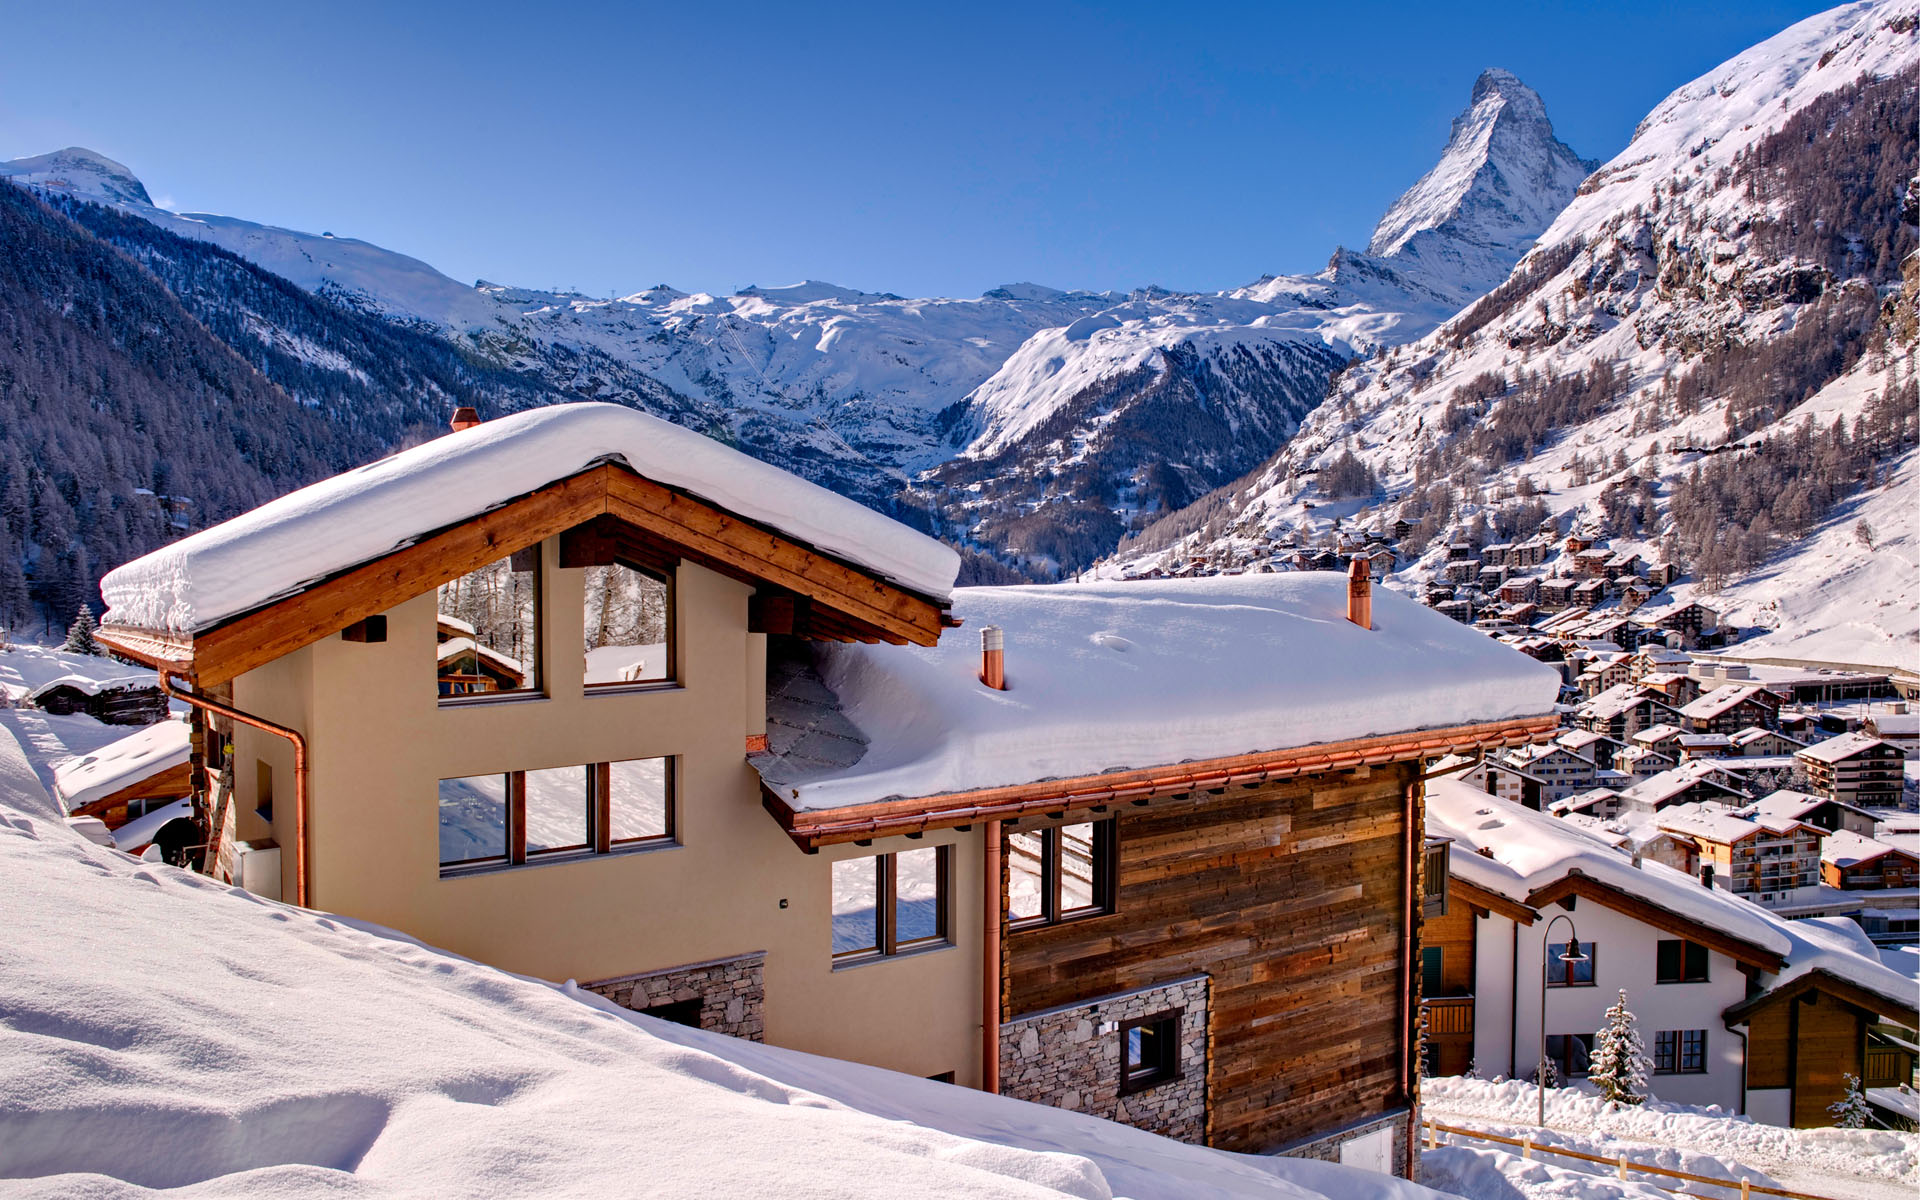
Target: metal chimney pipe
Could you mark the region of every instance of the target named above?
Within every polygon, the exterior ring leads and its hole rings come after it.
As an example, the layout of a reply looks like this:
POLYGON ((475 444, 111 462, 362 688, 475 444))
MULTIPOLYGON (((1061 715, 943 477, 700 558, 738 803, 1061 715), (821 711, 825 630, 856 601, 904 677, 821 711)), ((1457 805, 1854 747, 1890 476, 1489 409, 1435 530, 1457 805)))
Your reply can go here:
POLYGON ((1006 690, 1004 663, 1004 633, 1000 627, 988 625, 981 628, 981 639, 982 657, 979 678, 983 684, 996 690, 1006 690))
POLYGON ((1368 559, 1357 557, 1350 561, 1347 613, 1348 620, 1364 629, 1371 630, 1371 577, 1368 559))
POLYGON ((476 410, 473 406, 461 406, 456 408, 450 423, 451 431, 458 432, 476 426, 482 422, 476 410))

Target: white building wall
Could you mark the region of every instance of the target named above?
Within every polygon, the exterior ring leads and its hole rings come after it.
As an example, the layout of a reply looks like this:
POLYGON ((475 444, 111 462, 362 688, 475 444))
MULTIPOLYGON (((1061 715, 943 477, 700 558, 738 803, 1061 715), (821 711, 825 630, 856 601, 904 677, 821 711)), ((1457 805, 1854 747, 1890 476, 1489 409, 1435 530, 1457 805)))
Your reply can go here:
MULTIPOLYGON (((1512 969, 1515 922, 1497 914, 1489 914, 1475 920, 1475 1013, 1474 1064, 1480 1077, 1490 1079, 1496 1076, 1514 1077, 1516 1069, 1512 1056, 1512 969)), ((1519 936, 1526 937, 1527 927, 1521 926, 1519 936)), ((1517 1072, 1524 1075, 1528 1068, 1521 1064, 1517 1072)))
MULTIPOLYGON (((1745 997, 1745 979, 1732 958, 1710 951, 1706 983, 1656 984, 1656 943, 1671 935, 1583 898, 1571 913, 1558 905, 1550 905, 1533 925, 1520 928, 1517 1042, 1513 1055, 1519 1077, 1530 1075, 1539 1057, 1542 950, 1548 923, 1563 913, 1576 925, 1579 941, 1595 943, 1595 986, 1547 989, 1547 1034, 1593 1033, 1605 1024, 1605 1013, 1624 988, 1650 1060, 1657 1030, 1705 1029, 1708 1071, 1701 1074, 1649 1075, 1649 1089, 1658 1099, 1696 1105, 1717 1104, 1737 1112, 1742 1100, 1744 1040, 1726 1028, 1719 1014, 1745 997)), ((1504 1041, 1508 1027, 1504 1012, 1497 1028, 1483 1027, 1476 1010, 1476 1048, 1487 1061, 1507 1062, 1504 1041), (1480 1029, 1503 1040, 1499 1049, 1480 1049, 1480 1029)), ((1498 960, 1481 958, 1476 983, 1477 995, 1507 997, 1511 985, 1498 960)), ((1552 941, 1569 941, 1567 920, 1553 923, 1552 941)))

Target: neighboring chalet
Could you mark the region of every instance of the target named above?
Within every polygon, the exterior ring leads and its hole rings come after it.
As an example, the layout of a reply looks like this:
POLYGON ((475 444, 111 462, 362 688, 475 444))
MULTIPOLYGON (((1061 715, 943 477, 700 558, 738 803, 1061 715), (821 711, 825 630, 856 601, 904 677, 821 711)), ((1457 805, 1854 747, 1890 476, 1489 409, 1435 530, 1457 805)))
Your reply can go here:
POLYGON ((1665 698, 1638 685, 1622 683, 1599 694, 1576 710, 1572 721, 1579 727, 1623 742, 1639 731, 1663 724, 1678 724, 1681 719, 1679 709, 1666 702, 1665 698))
POLYGON ((1843 830, 1828 835, 1821 850, 1821 878, 1826 885, 1844 890, 1913 888, 1920 885, 1920 858, 1910 851, 1849 831, 1843 830))
POLYGON ((515 972, 565 980, 668 1020, 1083 1110, 1219 1148, 1311 1154, 1407 1171, 1412 1154, 1425 764, 1438 756, 1482 754, 1551 736, 1558 673, 1357 576, 1280 574, 1045 587, 952 589, 959 559, 947 546, 696 434, 617 405, 542 408, 467 428, 202 531, 108 575, 103 642, 159 668, 196 712, 190 771, 211 874, 252 880, 252 863, 278 861, 262 892, 371 921, 515 972), (446 688, 441 651, 463 637, 514 661, 522 673, 478 694, 446 688))
POLYGON ((1449 877, 1443 911, 1428 913, 1423 932, 1423 992, 1429 1069, 1452 1074, 1474 1065, 1483 1076, 1533 1077, 1543 1031, 1549 1057, 1563 1076, 1584 1077, 1595 1031, 1623 988, 1651 1061, 1648 1088, 1661 1101, 1722 1107, 1776 1125, 1830 1126, 1826 1107, 1843 1096, 1845 1074, 1867 1075, 1870 1027, 1883 1020, 1910 1030, 1920 1023, 1910 980, 1884 966, 1859 928, 1845 918, 1787 921, 1628 849, 1569 820, 1531 812, 1446 778, 1428 786, 1427 833, 1447 844, 1449 877), (1563 965, 1557 956, 1576 941, 1586 961, 1563 965), (1548 965, 1544 1030, 1541 1007, 1543 959, 1548 965))
POLYGON ((1727 684, 1700 696, 1680 709, 1683 726, 1688 733, 1732 734, 1748 727, 1768 728, 1777 724, 1779 699, 1766 689, 1757 685, 1727 684))
POLYGON ((1805 768, 1811 787, 1832 799, 1857 807, 1896 807, 1900 802, 1903 788, 1904 754, 1897 746, 1864 733, 1855 732, 1841 735, 1799 751, 1795 756, 1805 768))
POLYGON ((1714 803, 1685 803, 1663 808, 1657 816, 1659 830, 1692 840, 1697 848, 1701 881, 1766 906, 1784 905, 1805 898, 1805 889, 1815 888, 1821 881, 1821 850, 1824 830, 1793 818, 1758 813, 1748 818, 1714 803))
POLYGON ((94 751, 61 761, 54 767, 52 793, 69 817, 96 817, 110 830, 115 830, 134 819, 174 803, 192 793, 189 775, 190 731, 186 721, 162 720, 94 751))
POLYGON ((164 720, 168 714, 167 700, 149 676, 101 680, 77 674, 70 674, 49 681, 33 689, 25 698, 27 703, 55 715, 85 714, 105 724, 142 726, 164 720))
POLYGON ((1763 816, 1798 821, 1828 832, 1845 831, 1868 837, 1875 833, 1878 822, 1874 814, 1853 806, 1821 796, 1783 789, 1775 791, 1738 810, 1741 816, 1763 816))

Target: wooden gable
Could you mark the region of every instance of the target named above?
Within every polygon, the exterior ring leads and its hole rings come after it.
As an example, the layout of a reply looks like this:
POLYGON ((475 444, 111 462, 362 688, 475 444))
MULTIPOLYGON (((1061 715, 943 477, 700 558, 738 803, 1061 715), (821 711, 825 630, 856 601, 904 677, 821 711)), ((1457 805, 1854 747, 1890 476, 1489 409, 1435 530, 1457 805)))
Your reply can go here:
POLYGON ((613 464, 596 466, 365 563, 304 587, 298 592, 191 636, 107 626, 99 636, 118 653, 188 676, 202 689, 225 682, 517 551, 560 534, 571 565, 586 565, 597 553, 635 560, 642 566, 685 558, 751 584, 778 600, 803 601, 804 618, 793 631, 805 636, 934 645, 946 623, 945 605, 791 538, 613 464))

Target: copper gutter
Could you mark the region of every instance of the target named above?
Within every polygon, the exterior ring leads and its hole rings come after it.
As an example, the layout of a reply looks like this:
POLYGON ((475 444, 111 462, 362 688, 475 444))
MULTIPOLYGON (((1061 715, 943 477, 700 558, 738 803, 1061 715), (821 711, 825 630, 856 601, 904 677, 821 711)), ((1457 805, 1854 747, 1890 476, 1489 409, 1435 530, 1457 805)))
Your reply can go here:
POLYGON ((1000 1062, 998 1038, 1000 1029, 1001 985, 1001 930, 1003 915, 1001 888, 1002 862, 1001 823, 996 819, 985 823, 984 911, 982 980, 982 1091, 997 1094, 1000 1089, 1000 1062))
MULTIPOLYGON (((295 904, 301 907, 309 907, 308 770, 308 747, 306 737, 297 731, 188 691, 178 690, 173 684, 171 671, 163 668, 158 672, 162 694, 205 711, 217 714, 288 740, 293 746, 295 764, 295 904)), ((207 866, 210 874, 216 861, 221 830, 210 828, 207 850, 207 866)))
POLYGON ((763 789, 763 804, 802 848, 943 828, 1059 810, 1315 774, 1540 741, 1558 731, 1558 716, 1549 715, 1346 741, 1290 750, 1229 757, 1149 769, 1096 775, 814 811, 795 810, 770 789, 763 789))

